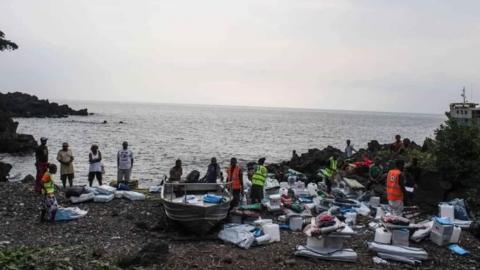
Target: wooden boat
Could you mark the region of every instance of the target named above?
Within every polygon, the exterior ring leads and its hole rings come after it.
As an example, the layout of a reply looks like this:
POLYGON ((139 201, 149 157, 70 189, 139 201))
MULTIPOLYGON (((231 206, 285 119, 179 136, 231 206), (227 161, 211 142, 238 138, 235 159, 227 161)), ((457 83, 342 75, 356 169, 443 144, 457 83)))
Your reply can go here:
POLYGON ((216 225, 227 217, 230 207, 232 197, 223 184, 209 183, 165 183, 161 193, 161 198, 167 217, 178 222, 185 228, 191 232, 202 235, 210 231, 216 225), (222 201, 218 204, 204 203, 202 197, 207 194, 219 195, 223 197, 222 201))

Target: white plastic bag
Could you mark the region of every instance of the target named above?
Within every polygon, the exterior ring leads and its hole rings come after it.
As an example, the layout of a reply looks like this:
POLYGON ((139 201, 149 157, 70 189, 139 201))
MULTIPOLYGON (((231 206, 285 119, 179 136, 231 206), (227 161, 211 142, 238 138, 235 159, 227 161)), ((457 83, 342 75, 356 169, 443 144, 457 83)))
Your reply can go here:
POLYGON ((145 195, 141 193, 133 191, 124 191, 124 192, 123 196, 128 199, 133 201, 144 200, 145 200, 145 195))
POLYGON ((95 195, 94 200, 94 202, 104 202, 104 203, 112 201, 114 197, 114 194, 109 194, 111 195, 95 195))
POLYGON ((92 200, 94 199, 95 195, 94 193, 86 193, 81 195, 77 197, 76 196, 72 196, 70 197, 70 201, 75 204, 76 203, 80 203, 92 200))
POLYGON ((115 190, 114 193, 115 198, 123 198, 124 196, 125 191, 121 190, 115 190))
POLYGON ((116 189, 117 188, 112 187, 108 185, 102 185, 96 188, 99 193, 104 195, 108 195, 113 194, 116 189))

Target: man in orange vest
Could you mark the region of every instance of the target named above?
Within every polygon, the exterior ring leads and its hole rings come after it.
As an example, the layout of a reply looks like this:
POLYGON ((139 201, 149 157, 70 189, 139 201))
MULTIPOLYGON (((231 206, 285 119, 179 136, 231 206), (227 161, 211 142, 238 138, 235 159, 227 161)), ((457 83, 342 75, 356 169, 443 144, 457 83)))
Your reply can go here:
POLYGON ((232 206, 233 207, 238 206, 240 201, 240 198, 243 193, 243 173, 241 167, 237 164, 237 160, 234 156, 232 159, 231 157, 231 161, 230 168, 229 166, 226 170, 227 178, 227 183, 229 188, 233 195, 232 206))
POLYGON ((389 171, 387 176, 386 183, 387 199, 394 215, 398 216, 402 216, 404 205, 405 184, 403 171, 404 167, 404 160, 397 160, 393 169, 389 171))

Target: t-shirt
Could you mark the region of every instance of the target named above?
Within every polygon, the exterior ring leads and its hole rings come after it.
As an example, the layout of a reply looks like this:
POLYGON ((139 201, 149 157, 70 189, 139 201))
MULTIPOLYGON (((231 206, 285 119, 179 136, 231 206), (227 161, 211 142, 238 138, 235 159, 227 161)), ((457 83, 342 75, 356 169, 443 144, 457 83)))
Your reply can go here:
POLYGON ((39 161, 37 162, 46 163, 48 162, 48 149, 46 145, 40 145, 36 150, 36 159, 39 161))
POLYGON ((369 172, 370 174, 373 178, 377 178, 383 171, 381 167, 380 166, 372 165, 370 168, 369 172))
MULTIPOLYGON (((59 151, 57 156, 57 160, 61 162, 65 162, 69 162, 73 160, 73 154, 71 150, 70 149, 66 151, 62 150, 59 151)), ((73 162, 72 162, 67 165, 62 163, 61 163, 60 170, 60 174, 62 175, 69 174, 73 174, 74 172, 73 162)))
POLYGON ((118 169, 131 169, 132 165, 133 157, 133 152, 128 149, 123 149, 119 151, 117 155, 118 161, 118 169))
POLYGON ((354 147, 351 145, 347 145, 345 149, 345 153, 347 157, 348 158, 352 157, 353 153, 353 151, 355 151, 354 147))

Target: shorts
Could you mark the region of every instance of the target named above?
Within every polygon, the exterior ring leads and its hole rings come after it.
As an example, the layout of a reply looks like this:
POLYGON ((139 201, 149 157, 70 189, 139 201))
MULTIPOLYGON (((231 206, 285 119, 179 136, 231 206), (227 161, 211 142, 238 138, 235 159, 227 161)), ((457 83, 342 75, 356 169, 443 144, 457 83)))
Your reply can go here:
POLYGON ((117 178, 117 182, 126 182, 130 181, 131 171, 131 169, 118 169, 117 178))
POLYGON ((102 179, 102 173, 100 172, 89 172, 88 177, 88 181, 91 182, 96 178, 97 179, 101 181, 102 179))

